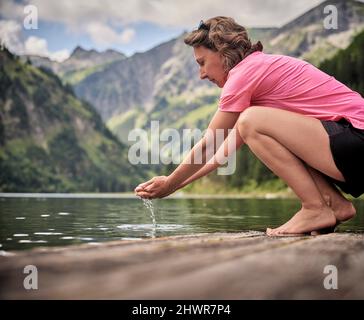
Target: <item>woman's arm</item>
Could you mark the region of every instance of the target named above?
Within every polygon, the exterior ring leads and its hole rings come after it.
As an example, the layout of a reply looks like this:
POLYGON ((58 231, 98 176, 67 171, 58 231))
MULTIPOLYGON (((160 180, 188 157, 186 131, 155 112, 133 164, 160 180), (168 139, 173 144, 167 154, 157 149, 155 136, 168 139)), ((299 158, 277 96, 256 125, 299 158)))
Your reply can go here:
POLYGON ((179 185, 177 186, 176 190, 180 189, 215 170, 226 162, 231 154, 240 148, 244 143, 235 125, 224 142, 217 151, 213 158, 208 161, 199 171, 185 180, 179 185))
POLYGON ((205 134, 203 138, 195 145, 180 165, 167 177, 154 178, 138 186, 135 190, 140 197, 148 197, 152 198, 161 196, 167 193, 169 194, 173 192, 185 181, 196 173, 213 157, 215 148, 215 142, 217 141, 218 129, 223 130, 225 140, 228 135, 228 130, 233 128, 239 116, 239 113, 229 112, 224 112, 217 110, 210 123, 207 130, 208 135, 205 134))
POLYGON ((215 114, 208 127, 207 132, 204 136, 192 149, 181 164, 168 176, 168 182, 172 190, 174 190, 185 181, 190 178, 203 168, 214 155, 215 154, 218 131, 222 129, 224 134, 224 141, 226 140, 229 130, 233 128, 239 116, 239 113, 223 112, 218 110, 215 114))

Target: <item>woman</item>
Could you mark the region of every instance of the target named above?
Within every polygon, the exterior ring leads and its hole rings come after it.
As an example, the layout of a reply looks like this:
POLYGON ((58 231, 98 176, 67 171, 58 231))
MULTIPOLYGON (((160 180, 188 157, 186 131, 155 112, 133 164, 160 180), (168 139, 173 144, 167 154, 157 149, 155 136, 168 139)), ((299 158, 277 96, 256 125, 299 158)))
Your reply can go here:
POLYGON ((138 186, 135 190, 138 196, 149 198, 161 198, 216 169, 219 165, 218 157, 226 156, 228 151, 229 137, 235 137, 235 149, 246 143, 251 150, 266 166, 287 183, 301 201, 302 207, 289 221, 276 229, 267 229, 268 236, 293 235, 307 233, 317 233, 323 230, 333 230, 337 224, 352 218, 356 212, 351 202, 347 200, 335 186, 335 183, 345 192, 357 197, 364 192, 364 123, 364 100, 361 96, 333 78, 306 62, 287 56, 263 54, 261 42, 252 46, 245 29, 231 18, 223 17, 216 17, 200 23, 199 28, 186 36, 185 43, 193 47, 196 60, 200 67, 200 78, 210 80, 223 90, 220 98, 219 107, 208 128, 212 133, 219 129, 224 129, 226 139, 211 161, 205 156, 202 164, 195 164, 193 160, 199 150, 206 151, 209 147, 205 136, 197 143, 183 162, 167 177, 156 177, 138 186), (227 131, 232 128, 236 129, 228 135, 227 131))

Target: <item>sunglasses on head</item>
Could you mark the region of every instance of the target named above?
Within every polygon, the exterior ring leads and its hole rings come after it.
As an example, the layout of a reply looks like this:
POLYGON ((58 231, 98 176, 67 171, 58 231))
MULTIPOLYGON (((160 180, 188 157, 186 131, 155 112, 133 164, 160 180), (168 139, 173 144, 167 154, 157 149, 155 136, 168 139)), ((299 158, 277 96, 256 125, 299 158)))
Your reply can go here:
POLYGON ((209 31, 209 27, 202 21, 204 20, 201 20, 197 29, 198 30, 205 30, 209 31))

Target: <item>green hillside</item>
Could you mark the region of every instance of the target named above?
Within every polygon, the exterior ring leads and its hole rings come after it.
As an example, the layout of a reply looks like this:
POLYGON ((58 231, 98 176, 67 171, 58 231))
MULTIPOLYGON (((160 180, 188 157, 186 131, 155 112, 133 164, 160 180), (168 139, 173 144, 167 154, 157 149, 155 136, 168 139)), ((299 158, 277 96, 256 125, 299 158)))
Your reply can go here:
POLYGON ((356 36, 348 48, 339 51, 332 59, 326 60, 320 65, 320 69, 333 76, 338 80, 345 84, 349 87, 358 92, 364 97, 364 31, 356 36))
POLYGON ((34 67, 30 64, 21 62, 19 58, 11 54, 5 47, 0 50, 0 192, 109 192, 131 191, 135 186, 146 178, 145 171, 130 165, 127 158, 127 148, 119 142, 105 126, 100 117, 90 105, 77 99, 70 86, 63 86, 59 78, 47 70, 34 67))

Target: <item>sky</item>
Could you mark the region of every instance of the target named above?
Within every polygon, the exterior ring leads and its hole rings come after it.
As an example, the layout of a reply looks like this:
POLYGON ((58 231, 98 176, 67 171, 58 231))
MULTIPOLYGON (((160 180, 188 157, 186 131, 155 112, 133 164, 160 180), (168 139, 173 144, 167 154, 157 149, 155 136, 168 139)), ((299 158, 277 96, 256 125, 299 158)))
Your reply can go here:
POLYGON ((129 56, 137 52, 143 52, 155 46, 196 28, 200 20, 220 15, 233 17, 237 22, 247 27, 279 27, 297 17, 322 2, 323 0, 197 0, 106 0, 100 1, 90 0, 0 0, 0 40, 13 52, 17 54, 35 54, 48 57, 57 61, 62 61, 68 57, 77 46, 87 49, 94 49, 101 51, 108 49, 117 50, 129 56))

